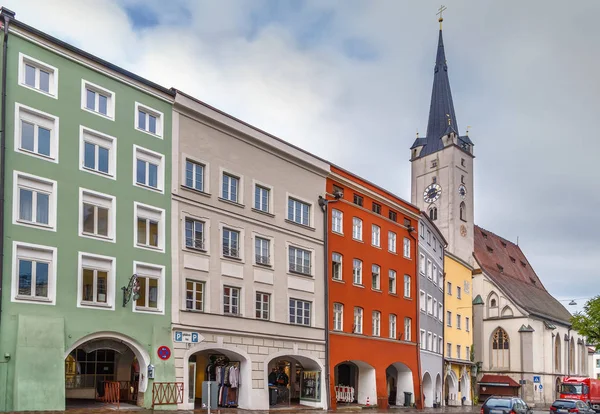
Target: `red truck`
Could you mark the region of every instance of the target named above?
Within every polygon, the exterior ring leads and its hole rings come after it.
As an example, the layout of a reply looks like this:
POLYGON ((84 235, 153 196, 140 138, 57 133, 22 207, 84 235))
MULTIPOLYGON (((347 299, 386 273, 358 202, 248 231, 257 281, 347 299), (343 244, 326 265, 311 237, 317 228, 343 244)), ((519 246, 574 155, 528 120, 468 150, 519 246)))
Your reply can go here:
POLYGON ((582 377, 565 377, 562 382, 560 389, 560 399, 578 399, 587 402, 596 412, 600 412, 600 379, 594 379, 582 377))

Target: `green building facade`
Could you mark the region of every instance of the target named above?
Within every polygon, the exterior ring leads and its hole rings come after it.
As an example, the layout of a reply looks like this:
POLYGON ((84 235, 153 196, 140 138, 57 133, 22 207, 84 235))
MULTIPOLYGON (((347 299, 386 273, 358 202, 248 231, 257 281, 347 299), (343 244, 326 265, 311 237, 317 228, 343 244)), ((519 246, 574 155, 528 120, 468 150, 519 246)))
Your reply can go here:
POLYGON ((162 360, 157 352, 161 346, 172 348, 170 291, 171 283, 170 197, 171 191, 171 116, 173 96, 171 92, 14 20, 9 25, 6 69, 5 192, 3 233, 2 296, 0 327, 0 411, 63 410, 67 399, 96 399, 103 394, 105 381, 120 381, 121 398, 149 408, 152 404, 152 390, 154 382, 173 382, 175 377, 173 357, 162 360), (132 286, 139 292, 125 304, 126 295, 122 288, 132 286))

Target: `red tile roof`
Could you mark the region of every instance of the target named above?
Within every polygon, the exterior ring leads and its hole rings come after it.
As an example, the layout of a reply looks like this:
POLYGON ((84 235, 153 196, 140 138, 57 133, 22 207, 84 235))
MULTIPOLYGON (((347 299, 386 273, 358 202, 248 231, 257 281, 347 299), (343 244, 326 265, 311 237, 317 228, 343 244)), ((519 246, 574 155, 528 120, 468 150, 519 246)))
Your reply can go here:
POLYGON ((505 384, 510 387, 521 387, 518 383, 510 377, 505 375, 497 375, 485 374, 478 383, 493 384, 505 384))
POLYGON ((474 256, 478 263, 487 276, 513 301, 528 312, 554 321, 569 324, 572 316, 563 305, 548 293, 519 246, 493 233, 475 225, 474 256))

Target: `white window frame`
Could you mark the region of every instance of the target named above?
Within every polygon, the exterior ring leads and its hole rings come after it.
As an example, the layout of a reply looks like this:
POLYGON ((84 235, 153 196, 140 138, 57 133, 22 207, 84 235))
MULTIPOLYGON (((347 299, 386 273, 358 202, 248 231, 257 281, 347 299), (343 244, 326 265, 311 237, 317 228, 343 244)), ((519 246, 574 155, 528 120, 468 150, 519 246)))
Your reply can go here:
POLYGON ((452 312, 447 310, 446 313, 446 326, 448 327, 452 327, 452 312))
POLYGON ((444 309, 442 301, 438 302, 438 318, 440 322, 443 322, 444 313, 444 309))
POLYGON ((372 336, 376 337, 380 337, 381 331, 381 312, 376 310, 372 312, 372 336))
POLYGON ((438 342, 438 338, 437 334, 434 333, 433 336, 433 344, 432 351, 435 353, 437 353, 438 342))
POLYGON ((256 291, 254 295, 255 311, 254 315, 256 320, 262 320, 267 321, 271 320, 272 312, 271 300, 272 294, 268 292, 260 291, 256 291), (266 305, 267 318, 263 317, 265 310, 265 303, 266 305), (266 302, 263 300, 265 296, 268 298, 266 302), (260 317, 255 314, 260 311, 260 317), (260 295, 260 301, 258 296, 260 295))
MULTIPOLYGON (((253 250, 254 264, 258 265, 267 266, 271 266, 272 260, 272 252, 273 238, 255 234, 253 237, 253 250), (264 256, 261 254, 261 261, 257 260, 259 256, 257 253, 257 244, 260 240, 262 245, 262 241, 267 241, 267 257, 266 255, 267 260, 263 261, 264 256)), ((262 254, 262 247, 264 246, 259 246, 262 254)))
POLYGON ((210 182, 209 175, 210 177, 209 164, 207 162, 182 154, 182 157, 184 160, 182 167, 182 180, 181 186, 186 189, 193 191, 199 192, 206 195, 210 195, 210 182), (186 177, 187 175, 187 162, 193 164, 193 176, 192 180, 194 185, 190 186, 187 185, 186 177), (202 167, 202 189, 195 188, 195 177, 198 167, 202 167))
POLYGON ((433 315, 433 300, 432 296, 428 294, 427 297, 427 312, 429 315, 433 315))
POLYGON ((427 349, 428 351, 432 351, 433 349, 433 336, 432 332, 427 331, 427 349))
POLYGON ((426 331, 422 329, 420 329, 420 348, 421 350, 425 350, 426 348, 426 331))
POLYGON ((389 230, 388 235, 388 251, 394 253, 396 253, 397 245, 397 234, 389 230))
POLYGON ((115 284, 116 278, 116 259, 117 258, 78 251, 78 275, 77 308, 86 308, 106 310, 114 310, 115 306, 116 288, 115 284), (107 297, 106 303, 86 302, 83 301, 83 269, 84 267, 96 270, 103 270, 107 272, 107 297))
MULTIPOLYGON (((134 144, 133 147, 133 179, 132 181, 134 186, 148 190, 158 192, 162 194, 164 193, 165 175, 165 156, 162 154, 148 149, 134 144), (141 184, 137 182, 137 163, 138 159, 147 163, 157 164, 157 188, 153 187, 147 184, 141 184)), ((146 181, 149 182, 149 168, 147 168, 146 175, 146 181)))
POLYGON ((438 339, 438 353, 443 354, 444 350, 443 348, 444 346, 444 341, 442 336, 439 336, 438 339))
POLYGON ((404 340, 410 342, 411 342, 412 338, 412 319, 409 317, 405 317, 404 320, 404 340))
POLYGON ((407 298, 411 298, 411 279, 412 279, 410 275, 404 275, 404 297, 407 298))
POLYGON ((363 241, 363 235, 362 228, 363 230, 363 225, 362 219, 361 219, 357 217, 353 217, 353 231, 352 235, 353 239, 359 241, 363 241))
POLYGON ((85 111, 110 120, 115 121, 115 109, 116 93, 82 78, 81 91, 81 109, 85 111), (105 95, 107 98, 107 114, 103 114, 96 109, 99 109, 99 94, 105 95), (96 94, 95 105, 95 109, 89 109, 87 106, 87 91, 88 89, 92 91, 96 94))
POLYGON ((286 220, 291 223, 307 227, 312 227, 314 222, 313 216, 314 212, 313 203, 306 200, 297 196, 287 193, 286 196, 286 220), (300 217, 300 221, 295 221, 295 207, 294 209, 294 213, 292 217, 290 217, 289 212, 289 205, 290 201, 292 201, 308 206, 308 223, 302 222, 302 217, 300 217))
POLYGON ((432 306, 433 314, 432 312, 433 317, 437 319, 438 317, 438 304, 437 299, 434 298, 433 301, 433 308, 432 306))
MULTIPOLYGON (((226 202, 233 203, 239 205, 243 205, 244 195, 244 180, 242 175, 226 169, 220 168, 219 187, 219 199, 226 202), (225 198, 223 191, 224 178, 225 174, 231 178, 237 179, 237 195, 236 200, 232 200, 229 198, 225 198)), ((232 189, 230 183, 228 190, 232 189)))
MULTIPOLYGON (((116 180, 117 176, 117 138, 92 129, 84 126, 80 124, 79 147, 79 170, 114 180, 116 180), (85 167, 85 143, 86 141, 97 146, 107 147, 109 151, 109 166, 108 173, 85 167)), ((98 162, 97 153, 94 161, 98 162)))
POLYGON ((426 261, 425 256, 423 253, 419 253, 419 272, 423 275, 427 274, 426 273, 426 261))
MULTIPOLYGON (((314 268, 313 264, 314 254, 314 250, 308 248, 293 244, 287 244, 287 269, 289 274, 305 276, 309 277, 313 277, 314 268), (300 251, 308 253, 309 263, 309 272, 307 273, 291 269, 296 266, 296 260, 293 267, 290 261, 290 255, 291 249, 295 249, 296 251, 300 251)), ((293 257, 297 260, 297 255, 293 257)), ((303 263, 301 266, 305 267, 303 263)), ((301 261, 304 263, 304 260, 301 261)))
POLYGON ((378 225, 372 224, 372 240, 371 242, 373 246, 381 248, 381 229, 378 225))
POLYGON ((353 320, 353 333, 358 334, 363 334, 364 318, 364 309, 360 307, 354 307, 353 320))
MULTIPOLYGON (((223 284, 221 292, 221 310, 223 315, 235 316, 236 317, 243 316, 242 297, 243 299, 242 287, 229 284, 223 284), (238 300, 237 309, 237 313, 233 312, 225 312, 225 289, 227 288, 237 290, 238 294, 237 298, 238 300)), ((231 303, 231 299, 233 296, 230 290, 230 296, 229 294, 230 301, 229 306, 231 311, 233 306, 231 303)))
POLYGON ((465 328, 466 332, 470 332, 470 319, 469 317, 465 317, 465 328))
MULTIPOLYGON (((221 230, 220 244, 221 248, 221 254, 223 258, 234 259, 241 259, 242 257, 241 245, 243 244, 243 240, 241 231, 239 229, 230 227, 225 225, 221 230), (224 236, 226 231, 232 234, 237 234, 237 245, 235 248, 237 250, 236 254, 225 254, 225 246, 224 242, 225 240, 224 236)), ((230 252, 234 249, 232 242, 232 238, 230 236, 229 240, 229 244, 227 247, 230 252)))
POLYGON ((156 279, 158 280, 157 303, 157 309, 143 307, 137 308, 137 301, 132 299, 132 311, 138 313, 161 314, 165 314, 165 266, 137 261, 134 261, 133 264, 134 274, 144 277, 156 279), (146 272, 144 275, 144 268, 146 272))
POLYGON ((380 266, 376 264, 372 264, 372 270, 371 287, 373 290, 380 291, 381 289, 381 268, 380 266), (374 287, 373 281, 377 281, 376 282, 374 287))
POLYGON ((200 280, 188 279, 184 279, 184 287, 183 302, 184 302, 182 310, 190 312, 204 312, 206 308, 207 300, 206 290, 207 288, 207 282, 200 280), (187 306, 187 291, 188 293, 187 283, 192 283, 193 289, 193 293, 192 302, 194 307, 190 309, 187 306), (197 297, 196 285, 201 285, 202 287, 201 299, 200 300, 202 305, 202 309, 196 309, 195 305, 198 300, 197 297))
POLYGON ((462 319, 461 314, 456 314, 456 329, 461 330, 462 328, 462 319))
MULTIPOLYGON (((78 232, 79 236, 92 239, 116 243, 116 197, 111 195, 80 187, 79 190, 79 221, 78 232), (90 204, 108 209, 108 235, 106 236, 95 234, 84 233, 83 216, 83 207, 84 203, 90 204)), ((134 221, 134 226, 137 231, 137 221, 134 221)))
MULTIPOLYGON (((12 223, 18 225, 52 231, 56 231, 57 227, 57 182, 52 180, 15 170, 13 172, 13 207, 12 212, 13 218, 12 223), (49 194, 48 219, 48 224, 26 221, 19 219, 20 209, 20 188, 24 188, 36 192, 40 192, 49 194)), ((32 204, 32 218, 37 214, 32 204)))
POLYGON ((332 274, 331 276, 333 280, 342 281, 343 279, 343 258, 342 254, 336 252, 332 252, 332 268, 331 270, 332 274), (339 257, 339 261, 335 259, 339 257))
POLYGON ((353 284, 356 285, 362 286, 363 284, 363 279, 362 275, 363 263, 360 259, 353 259, 353 284))
POLYGON ((427 259, 427 265, 426 270, 428 279, 431 280, 432 280, 433 277, 432 272, 432 261, 429 259, 427 259))
POLYGON ((389 314, 389 325, 388 330, 389 328, 388 337, 391 339, 396 339, 397 333, 397 315, 393 314, 389 314))
POLYGON ((184 228, 183 231, 184 242, 183 245, 185 249, 206 252, 208 243, 206 243, 207 237, 207 232, 209 227, 207 221, 190 215, 185 215, 183 219, 184 228), (189 221, 193 222, 192 237, 193 246, 188 246, 187 239, 187 222, 189 221), (196 226, 199 222, 202 227, 202 239, 199 248, 197 245, 196 232, 196 226))
POLYGON ((461 359, 462 349, 461 345, 457 344, 456 347, 457 359, 461 359))
POLYGON ((253 190, 252 207, 255 211, 268 214, 273 214, 273 187, 257 181, 253 179, 253 190), (256 204, 256 193, 259 189, 267 192, 267 209, 262 209, 262 196, 259 205, 256 204))
POLYGON ((420 290, 419 302, 420 304, 420 311, 425 312, 426 312, 426 293, 422 290, 420 290))
POLYGON ((291 325, 304 326, 309 327, 314 325, 312 320, 314 311, 313 308, 313 302, 309 300, 289 297, 288 302, 290 306, 288 306, 288 320, 291 325), (297 305, 298 305, 300 301, 303 305, 308 303, 309 305, 308 309, 309 313, 308 319, 310 323, 306 324, 304 322, 304 305, 302 309, 303 313, 301 318, 303 323, 298 323, 298 319, 296 313, 294 315, 295 322, 290 321, 292 315, 289 312, 289 308, 291 307, 291 303, 289 303, 291 300, 295 301, 294 309, 296 310, 298 309, 297 305))
POLYGON ((19 71, 18 84, 23 87, 53 98, 58 100, 58 78, 59 72, 57 68, 32 57, 19 52, 19 71), (33 87, 25 83, 25 63, 36 68, 36 81, 35 79, 36 86, 33 87), (49 73, 49 93, 39 89, 39 73, 40 69, 49 73))
POLYGON ((388 274, 388 284, 389 284, 388 288, 388 292, 392 294, 397 294, 397 273, 395 270, 389 269, 388 274))
MULTIPOLYGON (((166 226, 165 219, 165 210, 161 208, 134 201, 134 220, 133 233, 134 237, 133 242, 134 247, 141 249, 152 251, 158 251, 164 253, 165 249, 166 236, 165 231, 166 226), (159 234, 158 243, 158 247, 140 244, 137 243, 137 227, 138 211, 140 210, 148 212, 148 216, 152 215, 156 218, 158 214, 158 228, 159 234)), ((146 218, 150 220, 150 217, 146 218)))
MULTIPOLYGON (((56 163, 60 162, 59 161, 59 117, 27 106, 15 102, 14 140, 14 151, 23 154, 56 163), (40 125, 50 130, 50 155, 48 156, 27 150, 21 148, 21 119, 36 126, 40 125)), ((37 139, 34 132, 34 146, 37 145, 37 139)))
POLYGON ((342 210, 332 209, 331 223, 332 229, 331 227, 331 231, 338 234, 343 235, 343 214, 342 210))
POLYGON ((432 276, 432 280, 435 286, 438 282, 437 280, 438 270, 437 272, 437 267, 434 263, 433 267, 432 276))
POLYGON ((452 343, 448 342, 446 345, 446 353, 448 358, 451 358, 452 356, 452 343))
POLYGON ((344 305, 341 303, 335 302, 333 305, 333 330, 336 331, 343 331, 343 315, 344 305))
POLYGON ((12 246, 12 270, 11 293, 11 301, 21 303, 31 303, 47 305, 55 305, 56 301, 57 254, 57 248, 49 246, 27 243, 25 242, 13 241, 12 246), (49 271, 48 280, 48 298, 37 298, 34 296, 18 296, 18 283, 19 279, 18 275, 19 267, 18 260, 21 258, 33 261, 39 261, 50 262, 48 267, 49 271))
POLYGON ((411 249, 411 242, 409 238, 404 238, 403 243, 403 254, 404 258, 410 259, 411 257, 410 251, 411 249))
POLYGON ((163 139, 164 127, 164 114, 161 112, 146 105, 140 103, 136 101, 134 105, 134 129, 160 139, 163 139), (156 123, 156 134, 151 132, 148 130, 139 128, 139 124, 138 111, 140 110, 148 114, 155 116, 157 120, 156 123))

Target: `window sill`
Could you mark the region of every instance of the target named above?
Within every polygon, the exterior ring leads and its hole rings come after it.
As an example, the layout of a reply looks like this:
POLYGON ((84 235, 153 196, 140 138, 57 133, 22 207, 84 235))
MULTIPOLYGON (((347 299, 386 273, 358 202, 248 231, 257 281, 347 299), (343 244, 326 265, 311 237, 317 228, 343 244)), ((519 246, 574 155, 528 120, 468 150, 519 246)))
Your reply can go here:
MULTIPOLYGON (((19 147, 14 150, 23 154, 39 158, 48 161, 56 163, 58 163, 58 160, 54 157, 42 154, 41 154, 19 147)), ((52 144, 52 138, 54 137, 51 137, 51 146, 52 144)))
POLYGON ((140 188, 154 192, 159 193, 164 193, 163 189, 158 187, 154 187, 144 184, 136 182, 135 181, 134 186, 140 188))
POLYGON ((207 197, 211 198, 211 194, 195 188, 184 185, 181 185, 181 188, 185 190, 190 191, 197 194, 207 197))
POLYGON ((406 296, 402 297, 407 300, 411 300, 412 301, 413 300, 412 297, 406 296))
POLYGON ((293 276, 300 276, 306 278, 314 279, 312 274, 303 273, 294 271, 293 270, 289 270, 288 273, 288 275, 293 276))
POLYGON ((160 313, 162 312, 161 310, 156 308, 138 307, 136 305, 135 310, 135 311, 140 312, 156 313, 160 313))
POLYGON ((379 289, 371 288, 372 291, 378 293, 383 293, 381 289, 379 289))
POLYGON ((110 309, 112 309, 113 305, 106 303, 98 303, 83 301, 81 301, 80 304, 82 307, 91 308, 110 309))
POLYGON ((257 213, 263 215, 273 218, 275 217, 275 214, 271 213, 267 211, 262 211, 264 210, 257 209, 253 207, 254 208, 251 208, 252 211, 257 213))
POLYGON ((226 260, 230 260, 236 262, 243 262, 242 258, 241 257, 237 257, 225 255, 223 255, 222 254, 221 259, 226 260))
POLYGON ((223 316, 235 317, 238 318, 243 317, 243 315, 239 313, 229 313, 223 312, 223 316))
POLYGON ((56 95, 57 94, 52 94, 48 92, 46 92, 42 90, 23 83, 19 83, 19 85, 23 87, 32 91, 34 91, 43 95, 51 98, 58 99, 56 95))
POLYGON ((396 255, 397 255, 399 254, 395 251, 389 250, 388 248, 388 253, 396 255))
POLYGON ((376 248, 381 250, 382 249, 380 245, 371 244, 372 247, 376 248))
POLYGON ((163 139, 162 135, 159 135, 150 131, 145 130, 140 128, 136 126, 135 130, 149 135, 159 139, 163 139))
POLYGON ((15 224, 45 230, 52 231, 56 231, 55 227, 49 225, 21 220, 20 219, 15 221, 15 224))
POLYGON ((344 236, 344 233, 342 232, 340 232, 333 230, 330 232, 335 235, 344 236))
MULTIPOLYGON (((156 252, 165 253, 164 248, 160 247, 156 247, 138 244, 135 244, 135 247, 141 249, 156 252)), ((98 239, 95 237, 94 237, 94 238, 98 239)))
POLYGON ((228 204, 241 208, 245 208, 245 205, 240 203, 236 201, 229 200, 221 197, 218 197, 218 200, 227 204, 228 204))
POLYGON ((353 237, 352 240, 360 243, 364 243, 364 241, 360 239, 357 239, 353 237))
POLYGON ((90 173, 106 178, 112 179, 114 180, 115 179, 114 174, 108 173, 104 173, 106 172, 96 170, 82 165, 80 170, 90 173))
POLYGON ((181 311, 193 313, 202 313, 200 314, 206 313, 202 310, 192 309, 183 308, 185 309, 182 309, 181 311))
POLYGON ((332 282, 343 284, 345 284, 345 281, 340 279, 336 279, 332 278, 332 282))
POLYGON ((364 285, 360 284, 353 283, 353 286, 360 288, 364 288, 363 289, 366 287, 364 285))
POLYGON ((274 267, 269 263, 260 263, 256 262, 255 261, 254 266, 262 268, 266 268, 271 269, 274 267))
POLYGON ((208 250, 204 249, 191 247, 189 246, 185 246, 184 251, 188 251, 194 253, 209 255, 208 250))
POLYGON ((51 303, 52 301, 51 299, 47 298, 28 296, 17 295, 16 294, 15 299, 21 301, 33 302, 46 303, 51 303))
POLYGON ((304 228, 308 230, 315 231, 315 228, 305 224, 295 222, 286 218, 285 221, 286 222, 290 224, 304 228))
POLYGON ((114 238, 106 236, 98 235, 87 233, 82 232, 82 233, 79 234, 81 238, 82 237, 98 240, 108 242, 115 242, 114 238))
POLYGON ((388 294, 391 296, 398 297, 400 296, 396 293, 392 292, 388 292, 388 294))
POLYGON ((112 121, 115 121, 114 116, 111 117, 111 116, 103 114, 103 113, 90 109, 86 107, 82 107, 81 109, 86 112, 99 116, 102 118, 112 121))
POLYGON ((403 258, 408 260, 412 260, 413 259, 409 256, 403 255, 403 258))

